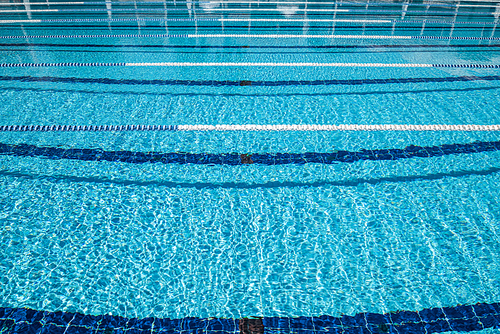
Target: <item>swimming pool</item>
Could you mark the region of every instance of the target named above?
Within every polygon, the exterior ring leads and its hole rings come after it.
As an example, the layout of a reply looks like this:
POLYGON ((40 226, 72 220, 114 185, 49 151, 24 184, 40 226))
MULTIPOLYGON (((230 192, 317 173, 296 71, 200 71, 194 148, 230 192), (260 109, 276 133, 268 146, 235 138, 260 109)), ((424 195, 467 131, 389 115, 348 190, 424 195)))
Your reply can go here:
POLYGON ((497 3, 481 1, 370 2, 366 1, 138 1, 32 2, 0 2, 0 332, 5 333, 196 333, 372 333, 497 332, 500 324, 500 250, 499 243, 500 153, 500 33, 496 32, 500 9, 497 3))

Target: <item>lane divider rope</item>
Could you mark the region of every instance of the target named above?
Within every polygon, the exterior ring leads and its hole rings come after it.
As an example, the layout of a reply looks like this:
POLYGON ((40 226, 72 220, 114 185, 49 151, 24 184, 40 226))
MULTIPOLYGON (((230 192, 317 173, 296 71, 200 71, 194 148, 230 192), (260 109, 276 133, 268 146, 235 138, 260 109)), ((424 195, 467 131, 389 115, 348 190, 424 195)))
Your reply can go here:
MULTIPOLYGON (((110 9, 106 8, 75 8, 71 9, 28 9, 0 10, 0 13, 15 13, 22 12, 20 13, 33 12, 169 12, 176 11, 186 12, 192 10, 187 8, 114 8, 110 9)), ((217 12, 224 11, 231 12, 248 11, 257 12, 261 11, 270 12, 281 12, 283 9, 275 8, 212 8, 206 11, 209 12, 217 12)), ((293 9, 298 12, 324 12, 328 13, 343 12, 349 12, 352 10, 344 9, 307 9, 304 8, 300 9, 293 9)), ((495 13, 487 12, 482 12, 478 13, 472 12, 459 13, 462 14, 487 14, 492 15, 495 13)), ((417 11, 408 11, 407 14, 418 13, 417 11)), ((203 11, 203 9, 194 9, 197 11, 203 11)), ((446 12, 436 12, 442 14, 446 12)))
MULTIPOLYGON (((145 21, 164 22, 199 22, 203 21, 216 22, 325 22, 330 23, 334 22, 341 23, 393 23, 397 20, 377 20, 371 19, 367 20, 363 19, 289 19, 257 19, 247 18, 243 19, 237 18, 134 18, 112 19, 106 18, 108 19, 37 19, 15 20, 0 20, 0 24, 21 23, 64 23, 87 22, 141 22, 145 21)), ((400 21, 405 22, 415 23, 414 21, 400 21)), ((485 22, 485 24, 492 24, 494 23, 485 22)), ((426 23, 432 23, 434 22, 426 21, 426 23)), ((444 23, 437 21, 433 23, 444 23)), ((457 24, 461 24, 458 21, 457 24)))
MULTIPOLYGON (((93 2, 30 2, 30 5, 101 5, 104 3, 92 1, 93 2)), ((201 4, 203 3, 210 4, 214 1, 177 1, 134 1, 133 4, 149 4, 147 5, 156 4, 182 3, 201 4)), ((491 5, 457 4, 452 4, 438 3, 439 7, 463 8, 470 7, 478 7, 491 8, 491 5)), ((298 5, 298 4, 317 5, 337 5, 340 3, 334 2, 315 2, 301 1, 295 2, 289 4, 298 5)), ((255 4, 254 0, 248 1, 224 1, 224 4, 249 4, 247 3, 255 4)), ((258 5, 277 4, 282 5, 288 3, 279 1, 266 1, 265 3, 261 3, 258 5)), ((366 6, 361 2, 342 2, 342 5, 366 6)), ((0 6, 22 6, 24 3, 0 3, 0 6)), ((124 2, 118 1, 110 1, 105 3, 124 5, 124 2)), ((421 6, 425 7, 427 5, 419 4, 407 3, 406 6, 421 6)), ((387 3, 382 3, 370 2, 370 5, 378 5, 387 6, 387 3)), ((482 0, 478 2, 485 2, 482 0)))
POLYGON ((141 22, 145 21, 164 22, 201 22, 205 21, 214 22, 315 22, 338 23, 359 23, 363 24, 370 23, 383 23, 392 24, 396 23, 411 24, 438 24, 461 25, 477 25, 481 26, 490 25, 496 26, 499 22, 480 22, 458 21, 434 20, 410 20, 390 19, 386 20, 364 19, 312 19, 308 18, 302 19, 277 19, 227 18, 123 18, 117 19, 104 18, 102 19, 32 19, 10 20, 0 20, 0 24, 25 23, 64 23, 87 22, 141 22))
MULTIPOLYGON (((120 12, 186 12, 194 10, 195 11, 204 13, 217 12, 245 12, 249 11, 254 12, 258 12, 262 11, 267 12, 283 12, 283 9, 279 8, 212 8, 208 9, 200 8, 193 9, 183 8, 168 8, 162 7, 160 8, 82 8, 60 9, 12 9, 0 10, 0 13, 25 13, 48 12, 111 12, 115 13, 120 12)), ((319 12, 324 13, 382 13, 393 14, 391 13, 401 14, 401 10, 367 9, 334 9, 298 8, 294 8, 293 12, 315 13, 319 12)), ((404 11, 408 16, 414 14, 448 14, 455 15, 457 12, 451 11, 438 11, 416 10, 409 10, 404 11)), ((495 12, 472 12, 462 11, 457 14, 460 15, 496 15, 495 12)))
POLYGON ((315 125, 290 125, 286 124, 276 125, 268 125, 246 124, 242 125, 224 124, 218 125, 82 125, 0 125, 0 132, 97 132, 126 131, 482 131, 500 131, 500 124, 489 125, 467 124, 445 125, 447 124, 429 124, 425 125, 411 124, 380 124, 376 125, 368 124, 315 125))
POLYGON ((257 62, 166 62, 151 62, 129 63, 124 62, 118 63, 71 63, 0 63, 0 67, 12 68, 25 67, 354 67, 387 68, 471 68, 494 69, 500 68, 500 65, 494 64, 449 64, 389 63, 319 63, 313 62, 291 63, 257 62))
POLYGON ((294 38, 292 39, 307 38, 336 39, 387 39, 408 40, 412 39, 423 40, 500 40, 500 37, 468 37, 436 36, 402 36, 380 35, 336 35, 282 34, 110 34, 94 35, 88 34, 90 35, 34 35, 12 36, 0 36, 0 39, 24 39, 47 38, 55 38, 59 39, 64 38, 69 38, 73 39, 78 38, 274 38, 294 38))

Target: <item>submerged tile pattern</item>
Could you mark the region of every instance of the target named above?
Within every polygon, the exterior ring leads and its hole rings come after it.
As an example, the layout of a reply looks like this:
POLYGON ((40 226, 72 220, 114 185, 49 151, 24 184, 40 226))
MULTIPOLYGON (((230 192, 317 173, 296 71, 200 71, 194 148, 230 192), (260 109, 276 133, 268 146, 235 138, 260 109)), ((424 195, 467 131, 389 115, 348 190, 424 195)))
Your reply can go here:
POLYGON ((500 328, 500 303, 479 303, 474 305, 459 305, 454 307, 430 308, 419 311, 400 311, 386 314, 360 313, 353 316, 344 315, 340 317, 325 316, 288 318, 284 317, 262 317, 238 319, 210 318, 203 319, 191 317, 180 319, 171 319, 147 318, 141 319, 107 315, 84 315, 79 313, 38 311, 24 308, 0 308, 0 333, 89 333, 100 334, 123 333, 182 333, 197 334, 208 333, 219 334, 232 333, 236 334, 293 333, 309 334, 318 333, 347 334, 381 334, 385 333, 412 334, 437 333, 453 331, 470 332, 491 328, 500 328))
POLYGON ((284 86, 295 86, 299 87, 310 86, 320 86, 341 85, 356 86, 360 85, 389 84, 426 83, 470 82, 473 81, 500 81, 500 76, 492 75, 484 76, 431 77, 399 78, 390 78, 378 79, 374 78, 366 79, 342 79, 320 80, 279 80, 275 81, 267 80, 168 80, 155 79, 153 80, 141 79, 124 79, 102 78, 87 78, 65 77, 39 76, 41 77, 27 76, 0 76, 0 81, 16 81, 28 83, 32 82, 41 83, 47 82, 52 83, 64 83, 75 84, 80 83, 118 85, 149 85, 172 86, 203 86, 214 87, 237 86, 267 87, 284 86))
POLYGON ((16 145, 0 143, 0 155, 7 155, 23 157, 40 157, 53 160, 64 159, 88 161, 102 161, 136 163, 190 164, 213 165, 235 165, 250 164, 273 165, 319 163, 325 164, 346 163, 353 163, 358 161, 367 160, 377 161, 406 159, 418 157, 422 158, 437 157, 455 154, 463 154, 498 151, 500 150, 500 141, 492 142, 477 142, 465 144, 448 144, 424 147, 411 145, 401 149, 386 149, 362 150, 357 152, 345 151, 338 151, 327 153, 310 152, 306 153, 264 153, 252 154, 226 153, 220 154, 173 152, 169 153, 124 151, 106 151, 99 149, 68 149, 53 147, 41 147, 33 145, 23 144, 16 145))

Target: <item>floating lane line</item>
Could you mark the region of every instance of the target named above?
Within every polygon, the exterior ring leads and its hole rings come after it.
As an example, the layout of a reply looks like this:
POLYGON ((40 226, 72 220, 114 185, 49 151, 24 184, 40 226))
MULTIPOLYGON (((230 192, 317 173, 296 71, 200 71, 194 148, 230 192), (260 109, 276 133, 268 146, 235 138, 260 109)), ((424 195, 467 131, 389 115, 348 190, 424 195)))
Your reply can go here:
POLYGON ((472 68, 495 69, 500 68, 500 65, 494 64, 426 64, 380 63, 320 63, 312 62, 290 63, 258 62, 151 62, 129 63, 121 62, 123 63, 0 63, 0 67, 9 68, 13 68, 24 67, 28 68, 37 67, 339 67, 354 68, 358 67, 367 68, 472 68))
POLYGON ((281 125, 177 125, 177 131, 500 131, 500 125, 471 125, 467 124, 463 125, 410 125, 388 124, 375 125, 355 124, 331 125, 286 125, 281 125))
POLYGON ((67 23, 90 22, 103 22, 107 23, 112 22, 191 22, 288 22, 331 23, 373 24, 394 24, 398 23, 407 24, 439 24, 460 25, 473 25, 484 26, 489 25, 496 26, 498 23, 494 21, 490 22, 449 21, 441 20, 430 20, 426 19, 420 20, 384 20, 362 19, 312 19, 308 18, 286 19, 272 19, 232 18, 129 18, 113 19, 107 18, 105 19, 33 19, 11 20, 0 20, 0 24, 36 23, 67 23))
POLYGON ((268 34, 264 35, 258 34, 187 34, 187 38, 239 38, 243 37, 250 38, 311 38, 321 38, 344 39, 412 39, 412 36, 397 36, 375 35, 368 36, 366 35, 307 35, 293 34, 295 35, 287 34, 268 34))
MULTIPOLYGON (((30 5, 102 5, 102 2, 30 2, 30 5)), ((133 4, 149 4, 180 3, 186 3, 201 4, 199 3, 213 4, 213 1, 195 1, 197 2, 187 1, 134 1, 133 4)), ((288 4, 296 5, 299 4, 308 4, 335 5, 339 3, 333 2, 295 2, 291 3, 271 1, 267 1, 260 5, 275 4, 281 4, 279 5, 288 4)), ((244 1, 224 1, 224 4, 255 4, 254 2, 244 1)), ((23 3, 0 3, 0 6, 23 6, 23 3)), ((120 1, 112 1, 104 3, 106 4, 109 3, 114 4, 124 5, 128 4, 120 1)), ((195 10, 206 10, 202 7, 195 10)), ((466 7, 466 5, 462 5, 460 6, 466 7)), ((214 9, 210 8, 209 11, 214 9)))
POLYGON ((461 37, 439 36, 402 36, 380 35, 328 35, 274 34, 101 34, 103 35, 92 34, 88 35, 34 35, 12 36, 0 36, 0 39, 25 39, 48 38, 54 38, 58 39, 65 38, 71 39, 82 38, 291 38, 295 39, 302 38, 339 39, 384 39, 407 40, 413 39, 424 40, 500 40, 500 37, 461 37))
POLYGON ((250 62, 227 62, 223 63, 217 62, 207 62, 203 63, 199 62, 161 62, 157 63, 124 63, 123 66, 132 67, 262 67, 336 67, 416 67, 420 68, 425 67, 435 67, 431 64, 402 64, 380 63, 311 63, 307 62, 295 63, 284 63, 262 62, 248 63, 250 62))
MULTIPOLYGON (((184 12, 193 11, 193 9, 185 8, 166 8, 87 8, 53 9, 12 9, 0 10, 0 13, 21 13, 44 12, 109 12, 166 12, 184 12)), ((402 10, 389 10, 367 9, 322 9, 300 8, 295 8, 292 10, 296 13, 319 13, 375 13, 400 14, 402 10)), ((194 9, 195 11, 204 13, 219 12, 245 12, 249 11, 254 12, 278 12, 282 13, 284 9, 276 8, 212 8, 208 9, 194 9)), ((406 15, 417 14, 446 14, 455 15, 455 11, 436 11, 414 10, 408 10, 410 11, 405 11, 406 15)), ((458 15, 495 15, 495 12, 458 12, 458 15)))
POLYGON ((471 25, 477 25, 481 26, 490 25, 495 25, 499 24, 495 22, 480 22, 458 21, 434 20, 422 19, 424 20, 384 20, 362 19, 312 19, 308 18, 294 19, 272 19, 232 18, 127 18, 113 19, 107 18, 105 19, 35 19, 13 20, 0 20, 0 24, 33 23, 65 23, 88 22, 144 22, 148 21, 161 22, 243 22, 296 22, 341 23, 359 23, 363 24, 372 23, 382 23, 393 24, 398 23, 419 24, 430 24, 471 25))
MULTIPOLYGON (((169 9, 161 8, 114 8, 110 9, 106 8, 75 8, 71 9, 26 9, 4 10, 0 10, 0 13, 15 13, 38 12, 151 12, 159 12, 188 11, 193 10, 186 8, 167 8, 169 9)), ((270 8, 213 8, 205 11, 210 12, 233 12, 248 11, 257 12, 261 11, 270 12, 282 12, 282 9, 270 8)), ((309 9, 304 8, 300 9, 293 9, 297 12, 324 12, 329 13, 344 12, 351 12, 351 10, 345 9, 309 9)), ((464 13, 462 14, 478 14, 474 12, 464 13)), ((493 15, 493 13, 487 12, 482 13, 493 15)), ((413 13, 416 11, 409 12, 406 13, 409 14, 413 13)), ((200 11, 200 9, 195 9, 196 11, 200 11)))
POLYGON ((0 10, 0 14, 5 13, 23 13, 30 12, 28 13, 39 12, 59 12, 62 10, 56 9, 37 9, 31 10, 33 9, 25 10, 27 9, 24 9, 20 10, 0 10))
POLYGON ((0 126, 0 132, 88 132, 135 131, 482 131, 500 131, 500 124, 491 125, 461 124, 453 125, 437 124, 418 125, 416 124, 351 124, 329 125, 302 125, 298 124, 294 125, 287 124, 275 125, 271 125, 243 124, 239 125, 229 124, 221 124, 217 125, 98 125, 21 125, 6 125, 0 126))
MULTIPOLYGON (((285 5, 289 4, 294 5, 304 4, 309 5, 337 5, 340 3, 334 2, 311 2, 303 1, 295 2, 267 1, 264 3, 256 4, 254 0, 248 1, 224 1, 224 4, 250 4, 259 6, 261 5, 274 4, 285 5)), ((104 3, 92 1, 93 2, 30 2, 30 5, 101 5, 104 3)), ((181 3, 202 4, 204 3, 209 4, 213 4, 213 1, 177 1, 134 1, 133 4, 157 4, 174 3, 172 4, 181 3)), ((472 7, 478 7, 491 8, 491 5, 456 4, 449 4, 439 3, 439 7, 463 8, 472 7)), ((366 4, 359 2, 342 2, 342 5, 366 6, 366 4)), ((0 6, 23 6, 23 3, 0 3, 0 6)), ((124 2, 118 1, 107 1, 106 4, 115 4, 124 5, 124 2)), ((382 3, 370 2, 369 5, 379 5, 386 6, 388 3, 382 3)), ((407 3, 408 6, 424 6, 421 4, 417 4, 407 3)), ((197 10, 204 10, 202 7, 197 10)), ((485 2, 481 0, 477 2, 485 2)))
MULTIPOLYGON (((257 19, 247 18, 243 19, 237 18, 171 18, 134 18, 112 19, 106 18, 108 19, 37 19, 15 20, 0 20, 0 24, 23 23, 64 23, 87 22, 143 22, 147 21, 164 22, 200 22, 204 21, 215 22, 304 22, 345 23, 360 23, 364 24, 369 23, 395 23, 396 20, 372 20, 358 19, 360 20, 352 19, 257 19)), ((436 21, 436 23, 451 23, 447 21, 440 22, 436 21)), ((401 23, 408 22, 405 21, 397 20, 397 22, 401 23)), ((494 24, 487 22, 481 22, 481 24, 494 24)), ((422 22, 418 21, 407 21, 413 23, 422 22)), ((425 23, 434 23, 429 21, 425 23)))

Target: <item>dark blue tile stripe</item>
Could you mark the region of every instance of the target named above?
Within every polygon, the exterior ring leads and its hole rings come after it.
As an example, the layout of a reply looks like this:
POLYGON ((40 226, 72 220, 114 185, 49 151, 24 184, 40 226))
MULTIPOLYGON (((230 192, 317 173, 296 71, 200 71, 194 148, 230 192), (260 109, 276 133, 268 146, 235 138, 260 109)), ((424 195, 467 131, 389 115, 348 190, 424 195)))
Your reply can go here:
POLYGON ((79 313, 38 311, 25 308, 0 308, 0 333, 98 333, 102 334, 121 333, 142 333, 223 334, 227 333, 252 334, 275 333, 314 334, 322 333, 343 334, 381 334, 385 333, 410 334, 438 333, 450 331, 471 332, 491 328, 500 328, 500 303, 479 303, 474 305, 461 305, 443 308, 430 308, 419 311, 400 311, 386 314, 360 313, 353 316, 344 315, 340 317, 325 316, 313 317, 269 317, 244 319, 200 318, 189 317, 180 319, 158 318, 127 318, 109 315, 86 315, 79 313))
POLYGON ((338 151, 330 153, 319 153, 315 152, 301 153, 263 153, 249 154, 227 153, 218 154, 206 153, 190 153, 174 152, 170 153, 123 151, 106 151, 99 149, 68 149, 53 147, 41 147, 33 145, 23 144, 16 145, 0 143, 0 155, 6 155, 24 157, 40 157, 53 160, 64 159, 87 161, 102 161, 136 163, 190 164, 213 165, 237 165, 250 164, 273 165, 317 163, 327 164, 344 163, 351 163, 364 160, 378 161, 407 159, 416 157, 425 158, 445 156, 453 154, 465 154, 496 151, 500 151, 500 141, 492 142, 478 142, 463 144, 448 144, 424 147, 411 145, 401 149, 385 149, 363 150, 357 152, 345 151, 338 151))
POLYGON ((491 76, 470 76, 448 77, 426 78, 398 78, 376 79, 348 79, 326 80, 298 80, 276 81, 260 81, 240 80, 236 81, 226 80, 152 80, 130 79, 92 78, 60 77, 43 77, 21 76, 0 76, 0 81, 39 82, 61 83, 80 84, 78 83, 91 84, 135 85, 154 85, 177 86, 209 86, 213 87, 228 86, 253 86, 257 87, 266 86, 294 86, 349 85, 391 84, 424 83, 468 82, 473 81, 500 81, 500 76, 491 76))

